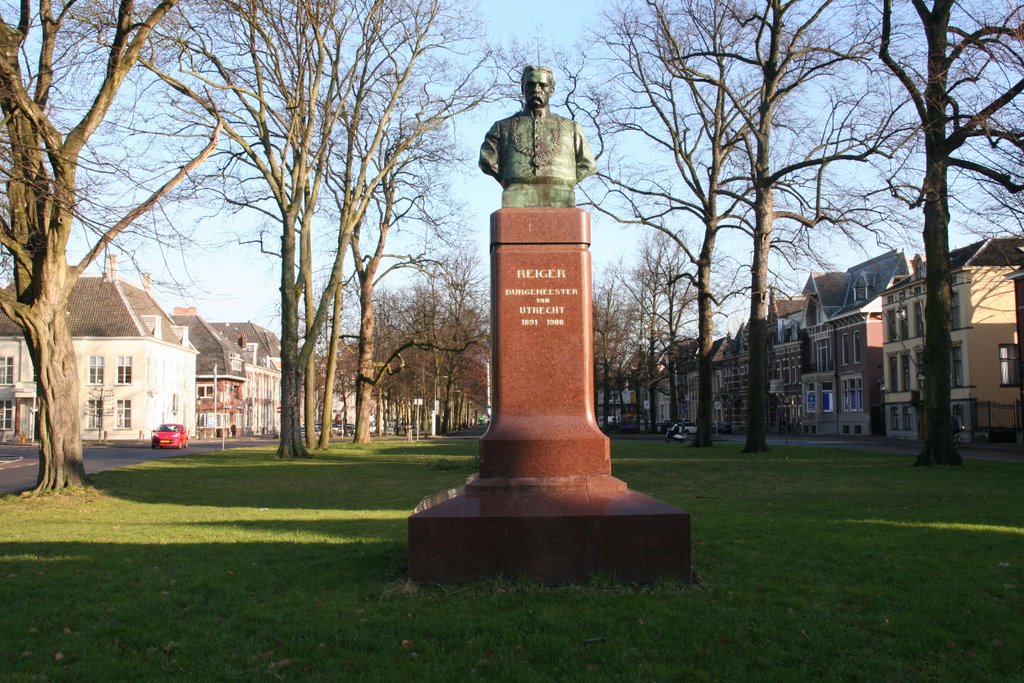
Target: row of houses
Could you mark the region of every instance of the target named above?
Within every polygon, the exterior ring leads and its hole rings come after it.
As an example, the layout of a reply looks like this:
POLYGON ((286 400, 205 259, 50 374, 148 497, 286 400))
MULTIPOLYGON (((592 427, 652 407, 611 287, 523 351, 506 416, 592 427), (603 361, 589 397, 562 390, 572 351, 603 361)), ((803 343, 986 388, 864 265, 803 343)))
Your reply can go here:
MULTIPOLYGON (((767 418, 771 429, 806 434, 884 435, 919 439, 922 433, 921 399, 926 387, 924 370, 926 274, 927 263, 920 255, 907 259, 901 251, 891 251, 839 272, 809 274, 801 294, 784 297, 773 291, 769 305, 770 345, 765 349, 768 371, 767 418)), ((1018 313, 1024 313, 1024 238, 990 238, 952 251, 952 390, 950 411, 968 439, 1015 439, 1021 428, 1021 356, 1018 343, 1024 330, 1018 313)), ((742 432, 746 419, 749 355, 747 330, 742 326, 736 334, 714 340, 713 419, 742 432)), ((691 340, 677 346, 676 357, 679 416, 669 416, 667 390, 662 390, 649 419, 692 419, 696 414, 697 390, 696 344, 691 340)), ((644 407, 626 403, 609 410, 610 414, 644 413, 644 407)))
MULTIPOLYGON (((83 440, 147 440, 152 429, 165 422, 186 424, 192 434, 202 436, 276 434, 279 430, 280 380, 280 345, 275 333, 252 323, 215 323, 204 320, 195 308, 177 308, 169 315, 154 298, 149 277, 144 275, 141 287, 119 279, 116 256, 109 256, 103 276, 81 276, 69 300, 68 314, 79 371, 83 440)), ((36 392, 34 370, 22 332, 12 320, 0 312, 0 440, 32 441, 36 434, 36 392)))

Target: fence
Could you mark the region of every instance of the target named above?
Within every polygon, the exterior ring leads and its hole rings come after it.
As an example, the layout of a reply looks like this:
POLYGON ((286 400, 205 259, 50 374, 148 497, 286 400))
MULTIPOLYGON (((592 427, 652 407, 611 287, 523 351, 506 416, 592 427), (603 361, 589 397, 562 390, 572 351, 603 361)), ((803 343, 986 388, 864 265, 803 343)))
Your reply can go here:
POLYGON ((989 440, 995 442, 1016 442, 1016 435, 1020 429, 1020 401, 1011 403, 977 402, 972 405, 972 423, 975 434, 982 433, 987 433, 989 440))

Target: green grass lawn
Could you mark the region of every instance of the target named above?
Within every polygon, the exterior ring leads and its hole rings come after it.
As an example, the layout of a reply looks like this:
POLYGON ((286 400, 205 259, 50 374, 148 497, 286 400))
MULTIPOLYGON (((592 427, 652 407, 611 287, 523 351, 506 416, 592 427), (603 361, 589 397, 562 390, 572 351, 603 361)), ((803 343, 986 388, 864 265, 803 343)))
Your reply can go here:
POLYGON ((914 469, 908 457, 795 447, 747 457, 733 444, 702 450, 661 443, 615 443, 613 471, 633 487, 692 512, 694 585, 619 586, 596 577, 589 585, 549 589, 512 578, 453 587, 412 587, 405 580, 406 518, 422 496, 461 482, 473 469, 474 442, 413 443, 389 442, 368 447, 339 446, 311 461, 278 462, 270 449, 191 454, 96 476, 99 491, 39 499, 0 498, 0 681, 273 680, 506 681, 1024 681, 1024 465, 974 461, 961 468, 914 469))

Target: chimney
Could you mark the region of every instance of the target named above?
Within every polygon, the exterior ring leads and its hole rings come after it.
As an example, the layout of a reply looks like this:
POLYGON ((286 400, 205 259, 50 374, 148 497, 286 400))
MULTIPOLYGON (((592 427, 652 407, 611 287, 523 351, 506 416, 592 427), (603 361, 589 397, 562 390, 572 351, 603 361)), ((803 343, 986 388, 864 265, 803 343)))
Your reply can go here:
POLYGON ((106 270, 104 274, 104 279, 111 282, 117 281, 117 266, 118 256, 115 254, 107 254, 107 261, 106 270))
POLYGON ((142 273, 142 283, 144 291, 148 294, 152 295, 152 273, 142 273))
POLYGON ((244 334, 240 334, 238 338, 238 346, 243 349, 247 348, 247 343, 246 345, 247 340, 245 335, 244 334))
POLYGON ((174 307, 174 315, 198 315, 198 311, 197 307, 174 307))

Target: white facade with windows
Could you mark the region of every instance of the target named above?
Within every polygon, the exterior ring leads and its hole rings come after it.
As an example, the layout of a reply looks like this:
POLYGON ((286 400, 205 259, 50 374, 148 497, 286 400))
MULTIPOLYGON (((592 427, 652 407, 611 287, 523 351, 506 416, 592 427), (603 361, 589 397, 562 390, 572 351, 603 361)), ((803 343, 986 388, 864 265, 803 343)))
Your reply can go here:
POLYGON ((188 343, 187 335, 183 343, 173 344, 146 337, 112 338, 75 338, 74 345, 79 364, 83 411, 83 438, 90 440, 135 440, 148 438, 150 431, 163 422, 194 424, 195 388, 195 360, 197 353, 188 343))
MULTIPOLYGON (((161 422, 178 422, 188 425, 194 424, 196 350, 189 341, 187 329, 176 326, 146 289, 117 280, 116 260, 111 259, 105 276, 83 276, 76 285, 68 305, 70 324, 79 376, 79 405, 83 440, 145 440, 161 422)), ((0 315, 0 439, 23 441, 34 440, 36 433, 36 390, 33 365, 21 331, 7 316, 0 315)))

